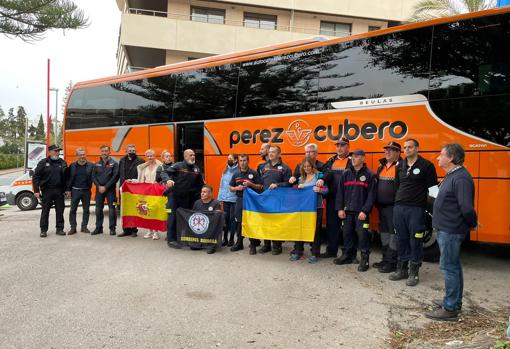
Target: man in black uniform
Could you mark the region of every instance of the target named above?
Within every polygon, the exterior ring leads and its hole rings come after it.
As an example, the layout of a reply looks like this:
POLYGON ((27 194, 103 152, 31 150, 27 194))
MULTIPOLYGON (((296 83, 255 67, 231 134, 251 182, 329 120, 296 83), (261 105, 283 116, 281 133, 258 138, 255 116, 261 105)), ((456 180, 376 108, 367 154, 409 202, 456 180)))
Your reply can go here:
POLYGON ((326 198, 326 216, 327 246, 326 252, 321 254, 319 258, 333 258, 337 257, 340 242, 342 235, 341 220, 336 209, 336 198, 338 186, 344 170, 351 166, 351 160, 349 152, 349 140, 345 136, 336 141, 336 154, 327 161, 324 166, 324 181, 329 190, 329 192, 326 198))
POLYGON ((380 165, 377 171, 378 180, 377 185, 377 197, 376 204, 379 214, 379 230, 382 246, 382 261, 373 265, 380 273, 389 273, 396 270, 397 256, 396 235, 393 222, 393 213, 395 201, 396 190, 397 188, 395 179, 398 165, 402 160, 400 157, 401 151, 401 144, 392 141, 384 147, 384 158, 380 159, 380 165))
MULTIPOLYGON (((119 164, 119 189, 126 180, 137 179, 138 175, 137 166, 145 162, 144 160, 138 157, 136 153, 136 148, 134 144, 128 144, 126 147, 126 155, 120 159, 119 164)), ((118 237, 130 236, 135 237, 137 236, 138 228, 123 228, 123 232, 118 235, 118 237)))
POLYGON ((191 209, 195 201, 199 199, 204 180, 201 171, 195 163, 195 154, 193 150, 188 149, 183 152, 184 161, 173 164, 167 171, 162 171, 161 174, 162 183, 167 186, 167 190, 172 192, 167 194, 169 198, 170 214, 170 225, 168 226, 167 241, 168 246, 172 248, 181 248, 181 244, 177 241, 176 218, 176 210, 180 207, 187 209, 191 209))
MULTIPOLYGON (((246 154, 242 154, 238 156, 239 170, 234 174, 229 184, 229 190, 236 193, 237 197, 235 208, 235 219, 237 223, 236 231, 237 239, 236 244, 230 248, 232 252, 238 251, 243 249, 242 222, 243 198, 244 190, 247 188, 251 188, 256 191, 262 191, 262 180, 259 173, 249 168, 249 156, 246 154)), ((256 254, 256 247, 261 242, 257 239, 250 239, 249 254, 252 255, 256 254)))
POLYGON ((47 237, 49 214, 52 205, 54 204, 56 213, 56 235, 65 235, 64 228, 64 217, 63 215, 65 206, 64 199, 64 194, 66 186, 66 179, 67 165, 65 161, 59 157, 61 148, 56 145, 52 145, 48 147, 50 157, 40 160, 36 167, 32 178, 33 188, 35 196, 38 200, 42 197, 42 208, 40 222, 40 237, 47 237))
POLYGON ((116 184, 119 178, 119 164, 110 157, 110 148, 107 144, 100 147, 100 160, 95 163, 92 175, 93 182, 96 186, 96 197, 95 195, 96 207, 95 211, 96 217, 96 228, 90 235, 103 234, 103 225, 104 215, 103 211, 105 197, 107 201, 109 209, 109 223, 110 235, 116 235, 116 211, 115 207, 117 199, 116 196, 116 184))
POLYGON ((343 220, 343 231, 344 249, 341 257, 334 260, 334 263, 340 265, 353 263, 356 259, 357 249, 354 242, 354 238, 356 234, 358 235, 359 247, 361 255, 358 271, 363 272, 367 271, 369 267, 370 241, 369 224, 369 215, 375 201, 377 180, 375 174, 367 168, 364 162, 365 154, 363 150, 359 149, 353 152, 351 160, 352 164, 343 172, 336 195, 336 206, 339 218, 343 220))
MULTIPOLYGON (((271 146, 268 153, 269 159, 266 164, 262 168, 262 181, 264 190, 272 190, 278 187, 290 187, 289 180, 291 176, 291 171, 289 167, 281 161, 281 149, 277 146, 271 146)), ((273 250, 271 247, 271 240, 264 240, 264 245, 260 248, 259 253, 265 253, 271 251, 273 255, 278 255, 282 253, 282 241, 273 241, 273 250)))
POLYGON ((418 273, 423 259, 423 239, 425 228, 425 212, 429 188, 437 184, 437 175, 434 165, 429 161, 418 155, 419 145, 418 141, 414 139, 408 139, 404 144, 404 150, 405 158, 398 167, 396 179, 398 188, 396 194, 394 212, 394 224, 397 234, 397 249, 398 255, 397 270, 388 277, 394 281, 406 279, 406 286, 416 286, 419 281, 418 273))
POLYGON ((66 195, 71 198, 71 206, 69 215, 70 229, 67 235, 74 235, 77 231, 77 227, 76 214, 78 206, 81 200, 83 212, 81 228, 81 232, 86 233, 90 233, 87 227, 89 219, 92 181, 92 173, 94 165, 86 159, 86 153, 84 148, 77 148, 76 151, 77 161, 70 164, 68 172, 66 195))
MULTIPOLYGON (((193 210, 198 211, 205 211, 209 212, 216 211, 222 211, 221 203, 213 197, 213 188, 209 185, 204 185, 201 190, 200 199, 196 201, 193 205, 193 210)), ((207 254, 214 254, 216 251, 216 246, 211 246, 207 248, 207 254)))

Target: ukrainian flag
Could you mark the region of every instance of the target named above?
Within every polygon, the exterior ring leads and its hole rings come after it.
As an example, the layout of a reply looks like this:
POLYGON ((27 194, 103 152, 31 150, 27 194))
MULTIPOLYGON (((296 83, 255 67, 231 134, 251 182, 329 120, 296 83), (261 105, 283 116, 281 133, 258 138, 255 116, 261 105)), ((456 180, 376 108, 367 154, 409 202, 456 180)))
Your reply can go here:
POLYGON ((267 190, 260 194, 248 188, 244 192, 243 198, 242 231, 243 236, 250 238, 269 240, 294 241, 301 241, 312 242, 314 239, 317 215, 317 193, 313 192, 313 187, 307 187, 302 189, 292 188, 279 188, 272 190, 267 190))
POLYGON ((163 232, 167 230, 167 214, 166 209, 167 197, 163 195, 166 187, 161 184, 155 183, 134 183, 124 182, 122 186, 121 199, 122 228, 144 228, 163 232))

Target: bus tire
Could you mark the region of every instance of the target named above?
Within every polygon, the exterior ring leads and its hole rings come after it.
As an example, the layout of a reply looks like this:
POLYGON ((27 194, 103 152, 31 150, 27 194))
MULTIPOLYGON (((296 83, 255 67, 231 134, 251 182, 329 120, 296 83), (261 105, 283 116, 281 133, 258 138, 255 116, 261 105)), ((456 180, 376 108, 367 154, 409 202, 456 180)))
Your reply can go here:
POLYGON ((423 242, 423 254, 424 252, 423 260, 427 262, 432 262, 434 263, 439 262, 440 256, 440 251, 437 239, 437 232, 432 226, 432 205, 429 205, 426 211, 426 216, 425 221, 426 229, 424 233, 423 242))
POLYGON ((24 211, 33 210, 37 207, 38 203, 38 201, 34 194, 30 192, 22 192, 17 196, 16 200, 16 204, 20 210, 24 211))
POLYGON ((435 229, 433 229, 429 232, 426 232, 424 239, 424 261, 434 263, 439 262, 440 256, 440 251, 439 246, 437 240, 437 233, 435 229))

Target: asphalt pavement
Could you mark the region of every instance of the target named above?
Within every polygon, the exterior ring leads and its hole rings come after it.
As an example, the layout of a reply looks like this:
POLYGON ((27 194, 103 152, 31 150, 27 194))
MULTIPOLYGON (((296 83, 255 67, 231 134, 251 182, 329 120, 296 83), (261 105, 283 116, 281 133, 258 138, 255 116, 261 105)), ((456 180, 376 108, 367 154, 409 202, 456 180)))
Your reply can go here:
MULTIPOLYGON (((169 249, 163 239, 156 241, 137 238, 104 235, 92 236, 81 233, 71 236, 56 236, 51 227, 47 238, 39 238, 38 222, 40 210, 24 212, 13 208, 1 211, 0 230, 0 348, 386 348, 395 325, 419 329, 431 323, 421 315, 432 299, 441 297, 443 281, 437 264, 425 263, 420 272, 421 283, 415 288, 406 287, 404 282, 393 282, 372 268, 366 273, 356 272, 357 265, 334 266, 329 258, 311 266, 306 260, 289 262, 290 243, 285 243, 283 255, 248 255, 248 250, 233 253, 224 249, 213 255, 198 251, 169 249)), ((470 247, 464 252, 465 292, 464 312, 468 313, 479 308, 492 309, 507 306, 509 297, 508 272, 510 267, 509 248, 470 247)), ((377 247, 371 256, 371 263, 381 258, 377 247)), ((50 227, 55 225, 52 213, 50 227)))

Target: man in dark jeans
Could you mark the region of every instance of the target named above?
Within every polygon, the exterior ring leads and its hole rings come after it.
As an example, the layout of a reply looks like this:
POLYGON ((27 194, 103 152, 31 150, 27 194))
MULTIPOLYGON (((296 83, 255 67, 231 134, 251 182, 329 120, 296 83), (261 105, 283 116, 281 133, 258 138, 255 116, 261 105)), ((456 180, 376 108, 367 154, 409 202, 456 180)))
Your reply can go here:
POLYGON ((474 207, 474 183, 471 175, 463 165, 465 157, 465 152, 461 145, 453 143, 445 145, 437 159, 440 167, 446 172, 446 176, 440 184, 438 194, 434 202, 432 224, 438 233, 437 238, 441 253, 440 262, 440 268, 444 275, 445 283, 445 295, 443 299, 432 301, 438 308, 434 311, 426 313, 425 316, 434 320, 456 321, 462 307, 463 285, 463 273, 460 258, 460 247, 470 230, 477 226, 477 217, 474 207))
POLYGON ((40 238, 47 237, 49 214, 51 208, 53 204, 55 205, 56 217, 56 235, 65 235, 64 228, 64 217, 63 215, 65 206, 64 199, 64 195, 66 184, 66 179, 67 165, 65 161, 59 157, 61 148, 56 145, 52 145, 48 148, 49 152, 49 157, 40 160, 36 167, 32 178, 33 188, 35 196, 39 200, 42 196, 42 208, 40 222, 40 238))
POLYGON ((81 228, 81 233, 90 233, 87 227, 89 219, 92 181, 92 173, 94 165, 86 159, 86 153, 84 148, 75 149, 78 160, 70 165, 68 171, 68 175, 66 195, 71 198, 71 206, 69 216, 69 220, 71 228, 68 233, 68 235, 74 235, 77 231, 77 226, 76 215, 78 206, 81 200, 83 210, 83 214, 81 228))
MULTIPOLYGON (((138 157, 136 153, 136 149, 134 144, 128 144, 126 147, 126 154, 119 162, 119 189, 126 180, 137 179, 138 175, 137 166, 145 162, 144 160, 138 157)), ((130 236, 135 237, 137 236, 138 228, 123 228, 123 232, 118 235, 118 237, 130 236)))
POLYGON ((117 199, 116 196, 116 182, 118 181, 119 175, 118 163, 110 157, 110 148, 107 144, 100 147, 100 160, 95 163, 92 175, 93 182, 96 186, 96 212, 96 228, 90 235, 103 234, 103 225, 104 215, 103 211, 105 197, 109 207, 109 223, 110 235, 116 235, 116 212, 115 207, 117 199))

